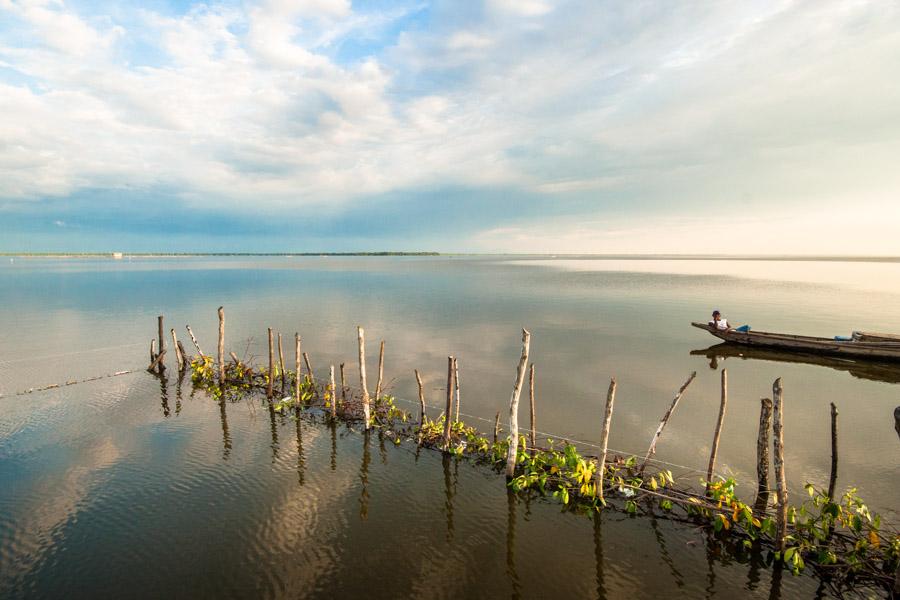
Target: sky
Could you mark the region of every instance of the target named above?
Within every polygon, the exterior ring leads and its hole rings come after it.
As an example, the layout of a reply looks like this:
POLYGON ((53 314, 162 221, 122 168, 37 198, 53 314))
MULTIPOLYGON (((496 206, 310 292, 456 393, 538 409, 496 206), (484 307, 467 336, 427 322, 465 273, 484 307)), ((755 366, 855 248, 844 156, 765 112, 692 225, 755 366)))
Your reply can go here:
POLYGON ((419 250, 450 252, 900 255, 900 4, 895 1, 735 2, 488 0, 282 0, 237 2, 0 0, 0 251, 249 252, 419 250))

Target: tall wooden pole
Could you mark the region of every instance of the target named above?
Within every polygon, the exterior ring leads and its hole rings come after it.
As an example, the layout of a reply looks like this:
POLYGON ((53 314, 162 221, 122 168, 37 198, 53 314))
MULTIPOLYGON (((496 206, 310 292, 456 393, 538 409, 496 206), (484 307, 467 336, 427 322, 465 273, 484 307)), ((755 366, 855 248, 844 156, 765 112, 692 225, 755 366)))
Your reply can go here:
POLYGON ((177 363, 179 372, 183 371, 185 367, 185 358, 181 350, 181 347, 177 339, 176 333, 174 327, 170 332, 175 350, 177 363))
POLYGON ((370 426, 370 401, 367 388, 365 362, 365 335, 363 327, 358 327, 358 342, 359 348, 358 352, 359 362, 360 382, 361 388, 363 409, 365 424, 365 429, 368 430, 370 426))
POLYGON ((831 413, 831 469, 829 483, 828 494, 829 498, 834 499, 837 476, 838 462, 838 412, 834 403, 830 403, 831 413))
POLYGON ((757 448, 757 463, 758 491, 754 506, 754 510, 758 516, 762 516, 766 510, 770 493, 769 480, 769 433, 772 427, 772 420, 773 402, 767 398, 762 398, 761 402, 757 448))
MULTIPOLYGON (((158 333, 159 353, 162 354, 165 349, 164 323, 164 319, 163 315, 158 315, 158 333)), ((158 361, 158 371, 161 375, 165 372, 164 357, 158 361)))
POLYGON ((385 343, 383 339, 380 343, 380 347, 378 369, 378 376, 375 394, 375 401, 377 405, 381 398, 383 382, 384 360, 385 343))
POLYGON ((443 448, 445 451, 449 449, 452 423, 452 413, 455 381, 454 360, 454 356, 448 356, 447 390, 446 397, 445 419, 442 443, 443 448))
POLYGON ((286 377, 284 356, 282 340, 282 335, 279 331, 277 338, 278 344, 279 364, 281 379, 281 394, 284 394, 286 389, 286 377))
POLYGON ((299 408, 301 400, 301 383, 302 379, 301 372, 301 338, 298 332, 295 332, 295 375, 296 373, 295 382, 295 403, 297 408, 299 408))
POLYGON ((330 384, 331 418, 334 419, 336 418, 337 397, 335 379, 335 368, 333 364, 330 367, 330 384))
POLYGON ((530 411, 530 446, 533 450, 536 446, 536 428, 535 397, 534 383, 535 381, 535 366, 532 362, 530 366, 529 375, 529 389, 530 411))
POLYGON ((454 372, 455 394, 455 398, 454 402, 455 406, 455 421, 459 423, 460 409, 460 384, 458 363, 458 359, 454 356, 454 372))
POLYGON ((783 392, 781 379, 777 378, 773 384, 774 410, 773 430, 774 444, 774 465, 778 498, 776 544, 780 551, 784 552, 786 545, 785 537, 787 533, 788 494, 786 482, 784 456, 784 425, 783 392))
POLYGON ((605 469, 608 446, 608 441, 614 405, 617 384, 615 378, 612 377, 608 390, 605 413, 600 441, 601 447, 601 451, 599 459, 599 465, 597 480, 597 492, 601 503, 604 499, 603 494, 603 480, 605 473, 605 469))
POLYGON ((268 371, 267 394, 268 399, 273 399, 274 367, 274 351, 273 332, 272 328, 268 328, 268 371))
POLYGON ((721 400, 717 423, 712 444, 707 475, 707 483, 706 488, 708 494, 710 483, 711 483, 715 466, 722 428, 726 411, 727 399, 727 388, 728 384, 727 375, 727 370, 723 369, 721 373, 721 400))
POLYGON ((696 372, 693 372, 679 390, 676 394, 669 408, 664 415, 652 440, 646 455, 639 469, 640 473, 643 474, 647 464, 651 457, 655 454, 655 450, 657 442, 661 436, 666 425, 669 419, 673 413, 685 391, 696 376, 696 372))
POLYGON ((219 328, 218 333, 218 370, 220 383, 224 383, 225 379, 225 344, 224 340, 225 332, 225 323, 224 308, 220 306, 218 309, 219 328))
POLYGON ((512 478, 514 474, 517 460, 518 440, 518 407, 521 390, 524 384, 524 380, 528 362, 530 339, 530 333, 524 329, 522 331, 522 351, 517 369, 517 375, 511 396, 509 409, 510 413, 510 430, 508 454, 507 458, 506 473, 507 478, 512 478))

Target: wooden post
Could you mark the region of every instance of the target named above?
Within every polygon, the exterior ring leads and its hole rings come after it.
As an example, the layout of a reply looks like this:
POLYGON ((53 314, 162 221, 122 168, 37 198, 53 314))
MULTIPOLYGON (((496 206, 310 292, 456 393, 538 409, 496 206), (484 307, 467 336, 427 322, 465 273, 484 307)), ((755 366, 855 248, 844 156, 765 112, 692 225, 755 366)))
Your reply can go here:
POLYGON ((268 377, 266 397, 269 399, 273 399, 274 361, 274 352, 273 331, 271 327, 268 330, 268 377))
POLYGON ((781 552, 785 551, 786 543, 785 538, 787 531, 788 492, 787 491, 784 458, 784 432, 783 391, 781 379, 777 378, 773 384, 774 412, 773 428, 774 448, 774 466, 778 499, 776 544, 781 552))
POLYGON ((448 356, 448 366, 446 396, 445 420, 443 433, 442 446, 445 451, 449 450, 452 421, 452 408, 453 402, 455 381, 454 364, 454 356, 448 356))
POLYGON ((280 369, 281 373, 281 393, 284 394, 286 387, 286 378, 284 356, 282 341, 282 334, 278 332, 278 336, 277 338, 278 342, 279 364, 280 369))
POLYGON ((831 469, 829 481, 828 496, 833 500, 836 485, 838 464, 838 426, 837 424, 838 412, 834 403, 830 403, 831 411, 831 469))
POLYGON ((533 450, 536 446, 536 426, 534 382, 535 374, 535 367, 533 363, 530 365, 529 376, 529 388, 530 410, 530 445, 533 450))
POLYGON ((500 411, 497 411, 495 419, 494 430, 493 441, 495 445, 499 439, 500 431, 500 411))
POLYGON ((605 468, 608 446, 608 441, 616 391, 617 384, 615 378, 612 377, 608 390, 604 420, 600 439, 601 447, 601 451, 599 459, 599 466, 597 478, 597 492, 601 503, 604 499, 603 494, 603 480, 605 473, 605 468))
POLYGON ((508 479, 512 478, 514 474, 517 460, 518 438, 518 409, 519 399, 525 376, 528 361, 530 341, 530 333, 524 329, 522 331, 522 351, 517 369, 517 375, 511 396, 510 403, 510 428, 509 445, 506 469, 506 475, 508 479))
POLYGON ((375 394, 375 401, 377 405, 381 398, 383 381, 385 343, 383 339, 380 343, 380 347, 378 369, 378 376, 375 394))
POLYGON ((330 374, 331 416, 332 420, 336 418, 336 413, 337 399, 335 379, 335 370, 334 365, 330 365, 330 374))
POLYGON ((295 405, 299 408, 301 400, 301 338, 298 332, 295 332, 295 405))
POLYGON ((767 398, 762 398, 759 423, 759 430, 757 444, 757 463, 758 491, 754 506, 754 510, 759 517, 765 513, 768 503, 769 495, 769 433, 772 427, 772 418, 773 402, 767 398))
POLYGON ((220 306, 218 309, 219 327, 218 338, 218 365, 219 379, 220 383, 224 383, 225 379, 224 341, 225 329, 225 324, 224 309, 220 306))
POLYGON ((423 385, 422 380, 419 373, 417 369, 414 370, 418 388, 418 396, 420 407, 420 414, 419 425, 420 431, 424 425, 425 421, 425 398, 423 385))
POLYGON ((370 416, 369 396, 367 388, 365 364, 365 338, 364 329, 358 325, 358 349, 359 367, 363 409, 365 425, 365 429, 369 430, 370 416))
POLYGON ((156 359, 157 355, 156 350, 156 340, 152 337, 150 344, 150 361, 152 362, 156 359))
POLYGON ((236 366, 240 364, 240 360, 236 354, 232 351, 229 351, 229 355, 232 360, 232 361, 236 366))
POLYGON ((189 363, 188 356, 185 351, 184 347, 180 340, 176 341, 176 346, 182 358, 185 368, 186 368, 189 363))
POLYGON ((179 372, 183 371, 185 367, 185 361, 184 356, 181 351, 181 348, 178 342, 175 330, 173 327, 170 331, 173 342, 173 346, 175 350, 177 364, 179 372))
POLYGON ((303 352, 303 356, 306 367, 310 381, 313 385, 313 387, 317 397, 318 397, 318 393, 315 387, 315 378, 311 367, 309 357, 307 352, 303 352))
POLYGON ((345 383, 345 364, 341 362, 340 367, 340 377, 342 392, 341 396, 342 398, 342 402, 346 403, 346 393, 347 389, 345 383))
POLYGON ((454 371, 455 393, 455 421, 459 423, 460 407, 460 385, 458 363, 458 359, 454 357, 454 371))
POLYGON ((190 325, 186 325, 186 329, 192 341, 200 356, 204 358, 205 354, 202 351, 192 330, 190 325))
MULTIPOLYGON (((164 322, 164 318, 161 314, 158 317, 158 340, 160 356, 164 353, 165 349, 164 322)), ((160 374, 163 374, 165 370, 164 360, 165 359, 161 358, 158 363, 158 370, 160 374)))
POLYGON ((147 371, 153 373, 163 358, 167 350, 163 350, 162 352, 155 356, 154 360, 150 364, 147 369, 147 371))
POLYGON ((685 391, 696 376, 696 370, 689 377, 676 394, 669 408, 664 415, 655 433, 645 457, 639 469, 642 475, 649 460, 655 453, 655 447, 668 421, 685 391))
POLYGON ((727 370, 723 369, 721 373, 721 400, 717 423, 712 444, 708 468, 706 490, 708 495, 712 480, 720 438, 721 431, 725 415, 727 402, 727 370))

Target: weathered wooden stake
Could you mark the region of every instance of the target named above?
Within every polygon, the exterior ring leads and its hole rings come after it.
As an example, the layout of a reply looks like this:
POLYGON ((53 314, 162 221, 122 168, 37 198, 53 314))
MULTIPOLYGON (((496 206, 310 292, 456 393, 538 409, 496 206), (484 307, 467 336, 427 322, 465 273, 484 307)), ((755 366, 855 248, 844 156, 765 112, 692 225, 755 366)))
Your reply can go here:
POLYGON ((173 346, 175 350, 176 358, 177 363, 179 372, 183 371, 185 367, 185 359, 176 335, 175 329, 173 327, 170 331, 173 342, 173 346))
POLYGON ((189 363, 188 356, 185 351, 184 347, 180 340, 176 341, 176 346, 178 349, 184 363, 185 369, 189 363))
POLYGON ((499 438, 500 432, 500 411, 497 411, 495 419, 494 429, 493 442, 496 444, 499 438))
POLYGON ((236 366, 240 364, 240 360, 237 355, 233 351, 229 351, 229 355, 236 366))
POLYGON ((160 362, 163 358, 167 350, 163 350, 162 352, 155 356, 154 360, 150 364, 147 369, 147 371, 153 373, 160 362))
POLYGON ((530 410, 530 445, 533 450, 536 446, 536 431, 535 396, 534 388, 535 368, 533 362, 530 366, 529 375, 529 388, 530 410))
POLYGON ((311 366, 308 354, 309 353, 303 352, 303 356, 307 371, 309 379, 313 386, 313 390, 316 397, 318 398, 318 391, 316 387, 315 378, 311 366))
POLYGON ((358 342, 359 348, 358 352, 359 362, 360 381, 365 425, 365 429, 368 430, 370 425, 370 401, 367 388, 365 364, 365 338, 364 329, 358 325, 358 342))
POLYGON ((454 357, 454 370, 455 392, 455 421, 459 423, 460 409, 460 384, 458 364, 458 359, 454 357))
POLYGON ((517 369, 517 375, 510 401, 510 440, 507 459, 506 474, 508 480, 514 476, 517 459, 518 441, 518 409, 519 399, 525 376, 528 360, 530 341, 530 333, 524 329, 522 331, 522 351, 517 369))
POLYGON ((268 328, 268 378, 266 395, 268 399, 273 399, 274 368, 274 351, 273 332, 272 328, 268 328))
POLYGON ((774 466, 778 499, 776 544, 782 553, 786 546, 788 499, 788 495, 786 482, 783 445, 784 437, 783 388, 779 377, 773 384, 774 412, 773 428, 774 448, 774 466))
POLYGON ((759 516, 764 514, 768 505, 769 493, 769 435, 772 425, 772 418, 773 402, 767 398, 761 398, 761 405, 757 446, 757 463, 758 491, 754 506, 755 513, 759 516))
POLYGON ((830 403, 831 411, 831 469, 829 481, 828 495, 832 500, 834 497, 837 477, 838 461, 838 426, 837 424, 838 412, 834 403, 830 403))
POLYGON ((420 429, 419 438, 421 443, 421 432, 425 422, 425 398, 422 380, 417 369, 414 370, 418 388, 418 396, 420 408, 419 431, 420 429))
POLYGON ((649 448, 639 470, 642 475, 649 460, 655 453, 655 447, 668 421, 685 391, 696 376, 696 370, 689 377, 676 394, 669 408, 664 415, 652 440, 649 448))
POLYGON ((204 358, 205 354, 202 351, 192 330, 190 325, 186 325, 186 329, 192 341, 200 356, 204 358))
POLYGON ((284 355, 282 341, 282 334, 278 332, 278 342, 279 364, 280 369, 281 373, 281 393, 284 394, 286 387, 286 375, 285 368, 284 355))
POLYGON ((152 362, 156 359, 157 355, 156 350, 156 340, 152 338, 150 344, 150 361, 152 362))
POLYGON ((603 501, 603 480, 605 473, 605 468, 610 428, 614 405, 617 384, 615 378, 612 377, 608 390, 604 420, 600 439, 601 447, 601 451, 599 459, 599 466, 597 478, 597 492, 600 500, 603 501))
POLYGON ((452 421, 452 413, 455 383, 454 360, 454 356, 448 356, 448 366, 446 396, 445 420, 443 433, 442 446, 445 451, 449 450, 452 421))
POLYGON ((295 332, 295 375, 296 373, 295 382, 295 405, 299 408, 301 400, 301 383, 302 379, 301 374, 301 338, 298 332, 295 332))
POLYGON ((723 369, 721 373, 721 400, 717 423, 712 444, 708 469, 706 489, 708 494, 712 480, 720 438, 721 431, 725 415, 727 402, 727 370, 723 369))
MULTIPOLYGON (((164 322, 164 318, 161 314, 158 317, 158 329, 159 351, 161 356, 164 353, 165 349, 164 322)), ((163 374, 165 370, 164 360, 165 359, 161 358, 158 363, 158 373, 163 374)))
POLYGON ((220 383, 224 383, 225 379, 225 362, 224 358, 225 352, 224 348, 225 324, 224 308, 220 306, 218 309, 219 327, 218 338, 218 365, 219 379, 220 383))
POLYGON ((383 381, 385 343, 383 339, 380 343, 380 347, 378 369, 378 376, 375 394, 375 400, 376 404, 380 401, 381 397, 383 381))
POLYGON ((341 362, 340 367, 340 377, 342 392, 341 397, 342 395, 342 402, 346 402, 346 393, 347 389, 345 383, 345 364, 341 362))
POLYGON ((331 413, 331 418, 334 419, 336 418, 337 397, 335 379, 335 368, 333 364, 330 367, 330 391, 331 413))

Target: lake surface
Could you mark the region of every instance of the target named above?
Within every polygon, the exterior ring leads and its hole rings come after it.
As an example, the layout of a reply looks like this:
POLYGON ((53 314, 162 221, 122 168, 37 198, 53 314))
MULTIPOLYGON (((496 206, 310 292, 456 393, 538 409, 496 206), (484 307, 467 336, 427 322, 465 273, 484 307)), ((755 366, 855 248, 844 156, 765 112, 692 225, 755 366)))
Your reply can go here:
POLYGON ((190 349, 183 324, 190 323, 206 353, 215 351, 218 305, 226 307, 226 348, 263 363, 267 326, 283 332, 288 362, 293 363, 293 333, 299 331, 317 374, 324 378, 329 364, 346 363, 349 383, 356 384, 356 324, 366 327, 371 387, 381 338, 386 342, 386 375, 401 407, 415 396, 414 367, 423 374, 431 416, 439 415, 448 354, 459 357, 463 418, 487 432, 508 402, 520 349, 520 327, 532 331, 532 358, 536 366, 537 430, 577 441, 584 451, 598 438, 609 377, 619 382, 609 446, 624 453, 643 454, 674 393, 692 371, 698 372, 658 445, 657 456, 679 476, 697 482, 705 470, 719 403, 719 369, 727 367, 731 386, 717 472, 736 476, 746 497, 755 494, 755 446, 760 402, 778 376, 785 386, 785 444, 789 487, 799 500, 804 482, 827 485, 830 462, 829 402, 840 410, 839 489, 854 484, 870 505, 897 522, 900 481, 900 444, 892 414, 900 399, 900 373, 890 368, 784 362, 778 355, 716 357, 716 339, 689 326, 718 307, 731 321, 758 329, 830 336, 862 330, 900 332, 900 262, 669 260, 524 257, 237 257, 137 259, 2 259, 0 279, 0 597, 179 595, 333 596, 365 593, 375 597, 552 596, 622 598, 680 591, 689 596, 812 596, 819 584, 811 577, 779 577, 753 559, 731 555, 692 527, 607 513, 597 519, 565 513, 554 502, 518 500, 506 494, 503 480, 490 470, 339 427, 281 418, 254 401, 220 405, 172 377, 165 384, 143 371, 159 313, 190 349), (131 369, 139 372, 25 395, 22 390, 131 369))

